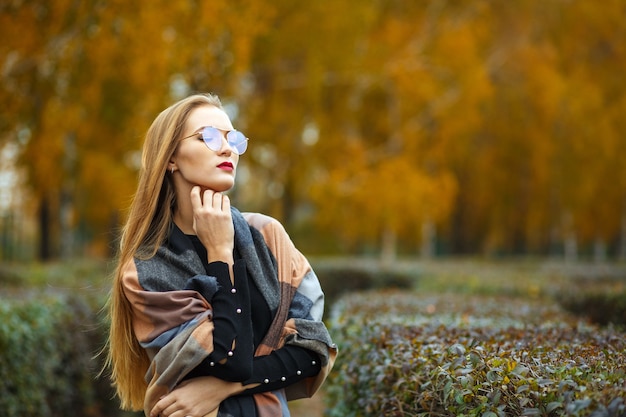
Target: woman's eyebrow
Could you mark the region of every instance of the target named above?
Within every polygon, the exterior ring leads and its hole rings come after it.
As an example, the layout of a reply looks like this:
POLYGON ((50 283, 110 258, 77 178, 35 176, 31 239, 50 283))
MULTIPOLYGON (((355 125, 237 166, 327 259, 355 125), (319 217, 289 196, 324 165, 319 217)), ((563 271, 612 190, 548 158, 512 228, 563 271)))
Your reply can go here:
POLYGON ((199 134, 201 130, 207 127, 210 127, 221 131, 228 132, 236 130, 235 128, 231 126, 232 127, 226 128, 220 127, 213 125, 205 125, 200 127, 195 131, 199 134))

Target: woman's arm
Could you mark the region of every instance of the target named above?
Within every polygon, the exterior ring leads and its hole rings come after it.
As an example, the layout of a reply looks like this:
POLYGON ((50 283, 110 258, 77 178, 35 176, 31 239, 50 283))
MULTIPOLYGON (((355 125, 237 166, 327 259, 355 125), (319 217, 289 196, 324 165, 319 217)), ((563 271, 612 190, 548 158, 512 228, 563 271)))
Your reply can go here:
POLYGON ((208 416, 212 417, 216 416, 220 403, 230 396, 236 395, 243 391, 243 384, 236 382, 228 382, 215 377, 207 376, 183 382, 174 390, 160 399, 151 410, 149 416, 152 417, 174 417, 197 416, 208 416))
MULTIPOLYGON (((205 296, 212 306, 213 336, 213 350, 203 362, 211 369, 206 374, 215 376, 228 381, 242 381, 250 377, 254 350, 247 274, 245 261, 234 262, 233 256, 234 240, 234 229, 229 197, 209 189, 202 192, 199 186, 194 186, 191 191, 190 198, 193 211, 193 228, 202 246, 202 252, 206 251, 205 266, 207 275, 215 277, 218 283, 218 291, 209 298, 205 296)), ((192 278, 187 288, 198 290, 202 295, 201 285, 192 278)), ((200 250, 196 249, 200 255, 200 250)))
MULTIPOLYGON (((316 353, 301 347, 288 345, 275 351, 268 355, 255 357, 252 362, 252 369, 249 378, 242 380, 245 387, 244 394, 251 394, 284 388, 306 378, 317 375, 321 368, 321 361, 316 353)), ((186 380, 210 375, 220 377, 215 367, 208 366, 206 360, 187 375, 186 380)))
MULTIPOLYGON (((293 346, 286 346, 266 356, 256 357, 254 361, 254 369, 252 377, 243 383, 226 381, 212 376, 200 376, 189 379, 180 384, 177 388, 157 402, 150 415, 152 417, 160 415, 163 417, 204 416, 217 409, 222 401, 229 397, 242 394, 249 395, 284 388, 305 378, 317 375, 321 368, 319 358, 315 353, 304 348, 293 346)), ((196 372, 200 371, 196 367, 196 372)))
POLYGON ((245 390, 243 394, 253 394, 261 392, 273 391, 278 389, 285 388, 303 379, 317 375, 320 371, 321 367, 321 362, 317 354, 305 348, 288 345, 265 356, 255 357, 253 361, 253 369, 252 376, 244 382, 245 390))
MULTIPOLYGON (((250 378, 252 374, 253 348, 250 300, 245 262, 237 261, 232 269, 234 277, 231 284, 229 267, 225 262, 210 262, 207 267, 207 275, 215 277, 218 282, 219 288, 210 301, 212 308, 214 329, 213 334, 213 351, 200 365, 204 370, 201 374, 205 376, 211 375, 227 381, 240 382, 250 378)), ((201 276, 190 279, 186 287, 199 292, 203 295, 203 282, 201 276)), ((186 380, 196 374, 187 376, 186 380)))

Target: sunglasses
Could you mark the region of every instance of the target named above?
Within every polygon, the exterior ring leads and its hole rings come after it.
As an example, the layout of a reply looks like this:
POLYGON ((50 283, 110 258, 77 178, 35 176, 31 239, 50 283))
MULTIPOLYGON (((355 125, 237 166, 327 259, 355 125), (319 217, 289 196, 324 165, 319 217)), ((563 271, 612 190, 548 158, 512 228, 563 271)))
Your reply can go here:
POLYGON ((229 146, 235 154, 242 155, 247 150, 248 138, 246 138, 244 134, 236 130, 226 131, 210 126, 206 126, 199 131, 189 136, 182 138, 183 139, 187 139, 199 135, 210 150, 217 152, 222 148, 223 142, 223 132, 226 132, 226 139, 229 146))

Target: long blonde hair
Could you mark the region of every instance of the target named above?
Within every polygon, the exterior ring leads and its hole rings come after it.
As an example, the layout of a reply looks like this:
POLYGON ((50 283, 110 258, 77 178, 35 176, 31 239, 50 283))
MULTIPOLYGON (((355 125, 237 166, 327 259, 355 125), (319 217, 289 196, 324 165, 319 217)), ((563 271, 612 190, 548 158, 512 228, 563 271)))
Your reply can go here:
POLYGON ((161 112, 156 118, 147 132, 142 153, 142 161, 137 190, 130 207, 128 218, 122 232, 116 270, 108 304, 108 316, 110 323, 109 335, 106 347, 106 361, 105 366, 111 370, 111 378, 121 402, 121 407, 126 410, 142 410, 147 386, 144 377, 149 365, 148 356, 135 337, 132 325, 132 308, 123 291, 122 274, 125 265, 135 257, 148 258, 153 257, 159 246, 165 241, 171 222, 176 203, 174 185, 167 171, 168 162, 175 151, 190 113, 196 108, 207 105, 222 108, 221 102, 217 96, 209 94, 196 94, 183 99, 161 112))

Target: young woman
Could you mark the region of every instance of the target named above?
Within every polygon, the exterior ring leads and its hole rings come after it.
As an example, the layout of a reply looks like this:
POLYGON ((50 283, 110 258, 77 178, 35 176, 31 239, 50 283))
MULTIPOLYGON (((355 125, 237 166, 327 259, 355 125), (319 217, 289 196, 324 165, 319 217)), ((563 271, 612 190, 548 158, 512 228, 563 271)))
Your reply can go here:
POLYGON ((159 114, 148 131, 145 139, 139 183, 122 236, 119 257, 109 305, 110 331, 108 346, 108 362, 122 407, 126 409, 143 409, 146 415, 170 417, 233 416, 289 416, 287 400, 313 395, 322 383, 333 364, 337 351, 322 321, 323 294, 318 281, 307 260, 294 246, 279 222, 262 214, 242 213, 232 207, 225 192, 233 187, 239 158, 247 149, 248 139, 234 127, 215 95, 193 95, 176 103, 159 114))

